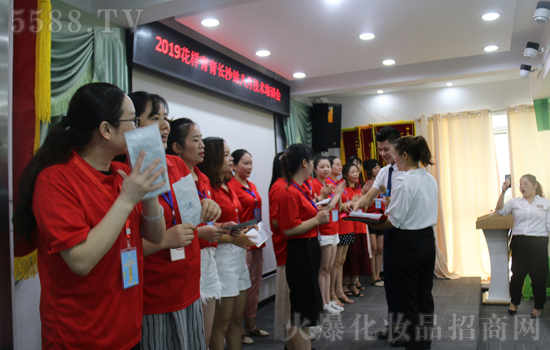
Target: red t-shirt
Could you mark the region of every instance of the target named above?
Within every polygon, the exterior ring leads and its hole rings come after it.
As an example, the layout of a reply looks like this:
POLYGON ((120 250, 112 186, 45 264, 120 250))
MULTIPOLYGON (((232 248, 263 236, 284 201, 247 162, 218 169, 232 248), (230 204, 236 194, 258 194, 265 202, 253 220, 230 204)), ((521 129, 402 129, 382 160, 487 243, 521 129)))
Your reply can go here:
MULTIPOLYGON (((342 235, 354 232, 354 221, 340 220, 339 223, 339 235, 342 235)), ((352 188, 348 187, 347 186, 341 197, 341 200, 343 204, 349 202, 353 197, 354 193, 352 188)))
MULTIPOLYGON (((284 234, 284 231, 289 230, 298 226, 304 221, 308 220, 316 216, 318 212, 308 193, 303 191, 293 180, 292 183, 287 187, 282 195, 280 200, 277 214, 277 218, 279 226, 279 230, 284 234)), ((286 239, 309 238, 318 237, 318 226, 316 226, 303 234, 290 237, 286 239)))
MULTIPOLYGON (((212 199, 212 189, 208 177, 204 174, 195 166, 194 171, 198 178, 195 182, 197 188, 199 199, 212 199)), ((198 240, 200 248, 201 249, 208 247, 217 247, 218 242, 210 242, 200 238, 198 240)), ((201 223, 198 227, 204 226, 207 224, 201 223)))
MULTIPOLYGON (((251 182, 247 180, 246 181, 248 184, 248 188, 244 187, 239 181, 234 178, 232 178, 227 185, 231 188, 234 193, 237 197, 241 205, 243 211, 241 217, 243 222, 255 219, 254 209, 260 209, 261 212, 261 206, 262 202, 258 191, 255 185, 251 182), (253 197, 251 193, 255 193, 253 197)), ((259 247, 255 246, 248 248, 251 250, 260 249, 265 247, 265 243, 259 247)))
MULTIPOLYGON (((353 232, 356 234, 365 234, 367 233, 367 229, 366 224, 359 222, 353 221, 354 227, 353 232)), ((347 187, 346 190, 352 197, 357 196, 361 197, 363 195, 360 187, 356 183, 356 187, 347 187)), ((364 210, 362 209, 358 209, 358 211, 360 211, 364 212, 364 210)))
POLYGON ((140 342, 143 313, 143 256, 141 228, 141 204, 136 205, 130 215, 130 245, 136 248, 139 281, 139 285, 123 289, 121 262, 121 250, 128 249, 124 226, 110 249, 92 270, 85 276, 78 275, 72 271, 59 253, 80 243, 86 239, 90 230, 102 220, 113 204, 119 192, 122 179, 116 169, 130 173, 130 169, 122 163, 111 162, 110 175, 105 175, 92 167, 74 151, 68 163, 54 165, 42 170, 35 183, 32 208, 37 222, 38 240, 38 265, 41 285, 40 308, 42 328, 42 349, 128 349, 140 342), (96 185, 95 177, 101 184, 96 185), (113 195, 107 196, 105 190, 113 195))
MULTIPOLYGON (((159 251, 144 258, 144 314, 156 314, 172 312, 186 308, 200 297, 200 250, 196 230, 195 237, 190 245, 184 248, 185 254, 185 259, 171 261, 170 250, 166 249, 159 251)), ((167 155, 166 160, 171 189, 172 202, 174 206, 176 224, 182 223, 178 205, 172 188, 173 184, 191 173, 181 158, 171 155, 167 155)), ((164 216, 167 230, 173 226, 173 220, 172 209, 168 201, 161 195, 158 199, 164 210, 164 216)))
MULTIPOLYGON (((338 204, 336 204, 329 214, 330 214, 330 222, 319 226, 321 236, 322 235, 331 235, 338 234, 339 229, 338 214, 338 204), (336 216, 336 221, 333 220, 336 216), (336 211, 336 213, 332 212, 336 211)), ((314 177, 313 182, 313 196, 314 198, 320 195, 322 189, 324 185, 321 181, 314 177)), ((332 198, 334 194, 334 190, 333 190, 329 198, 332 198)), ((325 180, 330 184, 329 179, 325 180)))
POLYGON ((240 203, 237 197, 229 185, 227 191, 221 186, 218 188, 212 187, 212 198, 219 206, 222 212, 220 217, 217 222, 221 223, 230 222, 232 221, 237 223, 244 222, 242 219, 242 208, 240 203))
POLYGON ((288 184, 286 180, 282 178, 278 178, 272 186, 269 192, 269 209, 270 217, 269 219, 271 231, 273 232, 272 239, 275 256, 276 256, 277 266, 281 266, 286 265, 287 247, 286 235, 277 228, 273 227, 272 220, 277 219, 278 208, 281 197, 285 192, 288 184))

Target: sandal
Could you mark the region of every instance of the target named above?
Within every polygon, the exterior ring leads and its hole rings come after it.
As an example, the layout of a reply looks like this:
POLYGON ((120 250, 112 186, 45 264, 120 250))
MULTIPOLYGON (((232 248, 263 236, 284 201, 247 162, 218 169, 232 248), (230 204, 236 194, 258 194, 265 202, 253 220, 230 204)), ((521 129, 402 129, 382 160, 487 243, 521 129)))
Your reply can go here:
POLYGON ((257 326, 256 327, 250 330, 245 330, 245 332, 252 336, 261 337, 266 337, 270 335, 268 332, 257 326))
POLYGON ((349 291, 353 294, 350 296, 357 297, 363 297, 363 295, 364 294, 360 293, 357 289, 356 292, 353 292, 350 287, 352 287, 356 288, 356 285, 355 284, 351 284, 347 287, 351 290, 349 291))
POLYGON ((365 290, 365 287, 360 283, 358 279, 357 278, 355 285, 358 290, 365 290))
POLYGON ((344 294, 340 294, 339 296, 338 294, 338 299, 343 303, 348 304, 352 304, 355 302, 351 300, 344 294))

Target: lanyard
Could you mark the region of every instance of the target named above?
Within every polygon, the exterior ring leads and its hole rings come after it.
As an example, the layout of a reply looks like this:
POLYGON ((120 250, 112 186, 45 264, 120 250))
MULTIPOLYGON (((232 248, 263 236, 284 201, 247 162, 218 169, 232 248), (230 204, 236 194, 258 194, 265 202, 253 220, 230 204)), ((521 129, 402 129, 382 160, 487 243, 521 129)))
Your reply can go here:
POLYGON ((171 191, 166 192, 168 193, 163 193, 162 196, 165 200, 170 206, 172 212, 173 224, 174 225, 176 225, 175 211, 172 198, 171 191))
POLYGON ((242 188, 247 192, 254 197, 255 203, 255 207, 258 208, 258 201, 254 192, 243 186, 242 188))
MULTIPOLYGON (((113 201, 116 201, 116 196, 108 191, 105 187, 86 167, 80 160, 78 157, 73 157, 72 160, 74 163, 95 185, 97 187, 109 198, 113 199, 113 201)), ((125 231, 127 243, 129 249, 131 247, 130 242, 131 233, 130 224, 130 218, 128 217, 125 222, 125 231)), ((121 192, 121 182, 118 186, 118 191, 121 192)))
POLYGON ((204 189, 202 193, 197 189, 198 194, 201 199, 205 199, 206 197, 206 191, 205 193, 204 189))
POLYGON ((331 182, 333 182, 331 183, 335 185, 333 186, 337 186, 337 183, 329 177, 325 178, 330 181, 331 182))
POLYGON ((318 209, 314 202, 298 187, 300 186, 298 186, 294 183, 291 184, 295 187, 305 196, 315 209, 317 212, 318 210, 318 209))
MULTIPOLYGON (((313 196, 312 188, 309 183, 309 179, 306 179, 304 182, 309 189, 311 197, 312 196, 313 196)), ((300 191, 303 193, 301 190, 300 191)))

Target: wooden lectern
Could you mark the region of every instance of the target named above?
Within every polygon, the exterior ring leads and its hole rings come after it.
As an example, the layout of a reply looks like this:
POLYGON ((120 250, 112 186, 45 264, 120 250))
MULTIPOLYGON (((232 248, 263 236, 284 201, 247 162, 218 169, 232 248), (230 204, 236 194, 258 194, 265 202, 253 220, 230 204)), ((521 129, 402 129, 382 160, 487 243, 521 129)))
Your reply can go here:
POLYGON ((482 229, 487 242, 490 255, 491 269, 491 278, 489 290, 488 292, 483 293, 483 304, 506 305, 510 304, 509 287, 508 240, 508 234, 513 225, 513 220, 511 215, 503 216, 496 214, 489 214, 477 218, 476 229, 482 229))

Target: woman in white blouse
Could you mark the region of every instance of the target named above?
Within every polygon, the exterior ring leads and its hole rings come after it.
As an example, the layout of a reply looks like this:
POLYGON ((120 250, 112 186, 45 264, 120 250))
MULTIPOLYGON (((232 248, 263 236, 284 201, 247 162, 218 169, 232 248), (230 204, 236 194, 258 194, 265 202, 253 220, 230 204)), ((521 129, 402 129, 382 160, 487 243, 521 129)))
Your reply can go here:
POLYGON ((406 136, 397 140, 394 146, 395 152, 393 156, 399 170, 407 172, 395 181, 391 201, 387 210, 388 220, 381 224, 370 226, 374 229, 389 229, 392 236, 392 260, 400 310, 405 318, 399 322, 406 328, 404 337, 406 349, 428 349, 431 345, 431 330, 434 308, 434 303, 432 294, 433 282, 433 275, 436 254, 433 228, 436 224, 438 212, 438 190, 436 181, 421 165, 426 166, 432 164, 430 151, 425 139, 421 136, 406 136), (414 331, 418 325, 420 332, 414 331), (411 323, 406 326, 407 321, 411 323))
POLYGON ((511 243, 512 257, 512 274, 510 285, 511 303, 508 310, 510 315, 515 315, 521 300, 522 287, 527 274, 531 277, 534 300, 534 309, 531 314, 531 318, 539 318, 542 313, 546 298, 546 278, 549 272, 548 257, 548 245, 550 226, 550 201, 544 198, 543 189, 534 175, 526 174, 520 180, 519 187, 523 196, 509 200, 504 205, 504 196, 510 185, 509 181, 503 183, 502 192, 497 202, 496 213, 504 216, 511 213, 514 221, 512 230, 513 238, 511 243))

